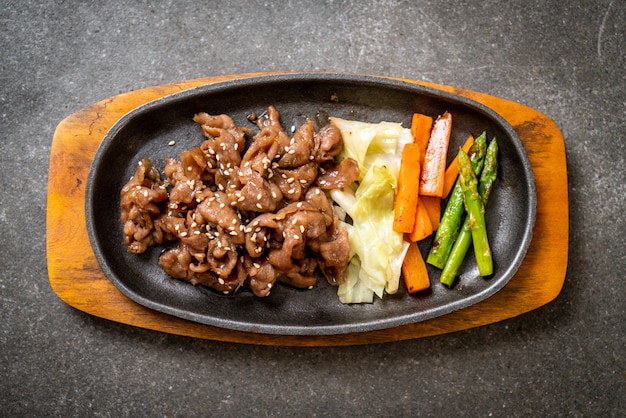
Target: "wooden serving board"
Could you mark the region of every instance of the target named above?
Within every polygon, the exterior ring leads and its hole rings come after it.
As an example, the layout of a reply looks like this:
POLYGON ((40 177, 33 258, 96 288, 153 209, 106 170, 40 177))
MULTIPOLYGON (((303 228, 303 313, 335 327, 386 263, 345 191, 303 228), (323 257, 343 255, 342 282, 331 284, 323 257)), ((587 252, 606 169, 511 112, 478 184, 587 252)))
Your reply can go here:
POLYGON ((143 307, 122 294, 104 275, 91 248, 87 232, 84 205, 87 180, 91 162, 101 141, 111 126, 126 113, 143 104, 173 93, 199 86, 239 78, 266 75, 257 73, 211 77, 146 88, 111 97, 70 115, 58 125, 52 141, 48 181, 47 232, 47 253, 49 280, 53 290, 66 303, 89 314, 126 324, 179 335, 222 341, 270 345, 314 346, 352 345, 396 341, 453 332, 496 322, 528 312, 552 301, 559 293, 564 282, 568 255, 568 196, 565 149, 562 134, 554 122, 542 113, 520 104, 493 96, 449 86, 409 80, 402 80, 454 93, 482 103, 501 115, 514 127, 526 148, 535 176, 537 196, 537 215, 532 241, 524 260, 516 274, 504 288, 489 298, 472 306, 426 321, 392 328, 367 332, 324 336, 271 335, 229 330, 188 321, 143 307))

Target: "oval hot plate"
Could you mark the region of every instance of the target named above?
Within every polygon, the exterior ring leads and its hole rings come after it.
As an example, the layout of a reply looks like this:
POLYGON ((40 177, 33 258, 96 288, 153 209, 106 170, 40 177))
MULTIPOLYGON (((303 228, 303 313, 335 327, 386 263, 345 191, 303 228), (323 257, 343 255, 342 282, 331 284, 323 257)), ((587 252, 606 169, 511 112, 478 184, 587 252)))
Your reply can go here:
MULTIPOLYGON (((502 288, 516 272, 530 244, 536 212, 536 195, 533 174, 524 148, 515 131, 502 117, 486 107, 463 97, 411 83, 366 76, 315 74, 279 74, 231 80, 199 87, 161 98, 135 109, 120 119, 105 136, 92 163, 86 191, 86 217, 88 234, 97 259, 106 275, 119 290, 134 301, 152 309, 196 322, 233 330, 280 335, 327 335, 369 331, 422 321, 469 306, 487 298, 502 288), (129 254, 124 244, 120 212, 120 188, 132 175, 139 160, 147 156, 162 170, 165 157, 178 158, 180 151, 198 146, 204 140, 199 125, 192 120, 195 113, 228 114, 240 125, 254 127, 246 118, 252 113, 261 114, 271 104, 279 110, 284 128, 301 125, 306 118, 317 120, 332 116, 369 122, 391 121, 410 126, 412 113, 419 112, 435 117, 448 110, 453 116, 453 131, 449 149, 457 149, 469 135, 486 131, 489 139, 496 136, 500 145, 498 178, 489 202, 486 217, 496 272, 488 280, 479 276, 474 262, 465 261, 457 284, 451 290, 438 283, 439 270, 430 267, 431 291, 411 296, 401 287, 398 293, 366 305, 345 305, 340 303, 334 289, 321 278, 312 290, 299 290, 284 286, 276 286, 269 297, 259 299, 246 290, 229 297, 170 277, 158 266, 158 258, 163 248, 154 247, 142 255, 129 254), (173 139, 175 146, 167 146, 173 139)), ((422 253, 426 255, 430 242, 429 238, 420 244, 422 253)))

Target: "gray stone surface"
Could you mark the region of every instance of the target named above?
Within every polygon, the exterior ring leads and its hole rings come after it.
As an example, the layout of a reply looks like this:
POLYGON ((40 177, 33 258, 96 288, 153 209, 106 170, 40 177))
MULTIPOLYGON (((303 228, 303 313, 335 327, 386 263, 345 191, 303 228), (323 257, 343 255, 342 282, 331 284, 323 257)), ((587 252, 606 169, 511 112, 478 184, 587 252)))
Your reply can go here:
POLYGON ((626 410, 625 204, 626 84, 626 8, 623 0, 543 1, 532 0, 451 2, 386 0, 369 5, 360 1, 156 1, 40 1, 0 1, 0 318, 0 410, 3 416, 463 416, 622 416, 626 410), (557 300, 537 310, 500 323, 446 335, 402 342, 338 348, 263 347, 198 340, 139 329, 92 317, 72 309, 57 298, 48 284, 45 245, 46 186, 50 141, 57 123, 73 112, 112 95, 152 85, 213 75, 272 70, 317 70, 397 76, 459 86, 519 101, 552 117, 562 130, 566 142, 570 200, 569 259, 565 284, 557 300))

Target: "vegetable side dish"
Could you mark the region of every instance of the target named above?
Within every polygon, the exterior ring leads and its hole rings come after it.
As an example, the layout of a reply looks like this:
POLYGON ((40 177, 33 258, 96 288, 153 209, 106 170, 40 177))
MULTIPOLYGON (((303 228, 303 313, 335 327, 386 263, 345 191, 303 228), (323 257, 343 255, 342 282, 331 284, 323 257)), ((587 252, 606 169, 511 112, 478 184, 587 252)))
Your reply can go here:
POLYGON ((493 138, 488 147, 485 133, 474 139, 471 135, 451 163, 446 167, 453 117, 447 112, 435 119, 415 113, 410 130, 392 122, 368 123, 331 117, 328 125, 318 131, 309 119, 290 136, 282 127, 278 111, 271 105, 262 116, 250 118, 259 131, 237 126, 228 115, 197 114, 194 118, 206 138, 199 147, 181 152, 179 159, 166 158, 163 178, 149 159, 141 159, 134 175, 121 190, 122 217, 126 245, 132 253, 144 253, 149 246, 165 244, 169 247, 160 255, 159 263, 169 276, 230 294, 245 285, 257 296, 267 296, 277 281, 299 288, 310 288, 317 282, 316 271, 320 270, 330 285, 338 287, 337 294, 342 303, 371 303, 377 297, 397 293, 401 277, 409 293, 415 293, 431 287, 426 263, 441 269, 440 282, 451 287, 465 255, 473 243, 480 274, 486 277, 494 272, 484 218, 485 207, 497 173, 497 142, 493 138), (431 248, 425 261, 416 243, 434 234, 431 248))

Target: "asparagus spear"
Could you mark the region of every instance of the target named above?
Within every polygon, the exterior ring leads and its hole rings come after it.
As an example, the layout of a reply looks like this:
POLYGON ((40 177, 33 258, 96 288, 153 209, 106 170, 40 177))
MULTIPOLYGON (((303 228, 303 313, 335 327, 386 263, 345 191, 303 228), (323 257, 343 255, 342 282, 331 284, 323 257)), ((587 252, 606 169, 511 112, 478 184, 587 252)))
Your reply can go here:
POLYGON ((484 214, 484 205, 478 191, 478 180, 473 170, 469 156, 462 150, 460 150, 458 159, 459 169, 459 179, 463 192, 465 208, 468 214, 469 220, 469 226, 471 233, 477 265, 481 276, 487 276, 493 273, 493 263, 487 235, 484 214))
MULTIPOLYGON (((440 277, 440 282, 448 286, 452 286, 459 268, 463 261, 472 241, 472 237, 469 224, 469 216, 466 216, 456 241, 453 246, 447 261, 440 277)), ((486 205, 496 179, 498 162, 497 158, 498 146, 495 137, 489 144, 478 186, 478 190, 484 205, 486 205)))
MULTIPOLYGON (((441 269, 444 268, 452 247, 458 235, 464 211, 463 194, 459 180, 458 178, 449 198, 426 261, 430 264, 441 269)), ((486 141, 486 133, 483 132, 480 136, 476 138, 469 152, 472 165, 476 174, 480 173, 482 169, 487 146, 486 141)))

